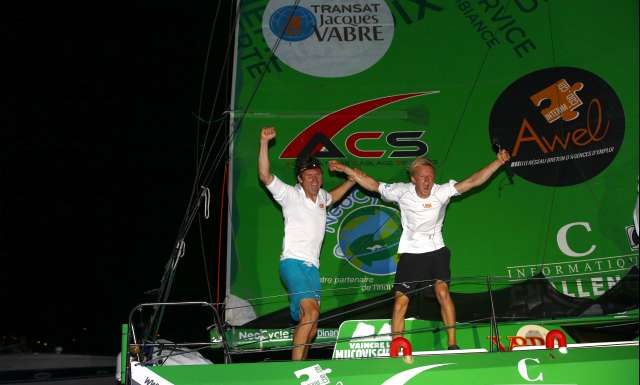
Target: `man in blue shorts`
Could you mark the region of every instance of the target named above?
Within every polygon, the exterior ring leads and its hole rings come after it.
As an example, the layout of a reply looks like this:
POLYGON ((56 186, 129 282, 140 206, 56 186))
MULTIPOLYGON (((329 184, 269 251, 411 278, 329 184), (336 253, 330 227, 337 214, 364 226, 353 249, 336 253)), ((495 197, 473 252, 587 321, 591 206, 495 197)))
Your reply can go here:
POLYGON ((296 172, 298 184, 294 187, 284 183, 277 177, 271 174, 268 153, 269 141, 276 137, 276 130, 272 127, 266 127, 261 130, 258 166, 260 179, 282 208, 285 225, 284 232, 283 248, 280 260, 280 275, 290 296, 290 312, 293 319, 299 322, 294 333, 292 355, 292 360, 302 360, 307 358, 309 343, 315 338, 317 331, 317 321, 320 313, 319 302, 320 296, 319 255, 325 231, 326 210, 329 205, 341 199, 348 190, 356 184, 349 180, 329 192, 321 188, 323 181, 323 176, 320 162, 312 157, 300 157, 296 163, 296 172))
POLYGON ((456 340, 455 327, 456 317, 454 304, 449 294, 450 270, 450 250, 445 246, 442 234, 442 228, 446 209, 451 197, 459 195, 483 184, 503 165, 510 160, 509 153, 504 149, 497 152, 497 159, 461 182, 451 181, 441 185, 435 183, 435 168, 432 162, 420 156, 410 164, 409 171, 411 183, 380 183, 371 177, 358 170, 354 170, 336 161, 329 161, 329 170, 343 172, 365 189, 379 193, 384 200, 395 202, 399 205, 403 230, 398 249, 399 259, 394 283, 395 301, 392 316, 392 331, 394 336, 400 336, 404 330, 404 319, 409 303, 409 295, 418 291, 421 284, 432 285, 441 308, 441 315, 448 334, 448 348, 452 350, 459 349, 456 340))

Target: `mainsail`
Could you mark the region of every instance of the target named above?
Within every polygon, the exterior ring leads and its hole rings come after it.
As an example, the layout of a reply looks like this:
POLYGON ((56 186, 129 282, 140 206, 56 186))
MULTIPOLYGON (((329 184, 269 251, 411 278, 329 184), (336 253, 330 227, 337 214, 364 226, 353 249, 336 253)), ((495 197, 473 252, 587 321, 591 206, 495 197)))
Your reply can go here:
MULTIPOLYGON (((594 0, 575 2, 508 1, 286 0, 241 0, 237 22, 233 89, 226 288, 226 322, 234 326, 259 324, 260 319, 287 312, 288 298, 277 273, 283 234, 282 212, 256 178, 259 128, 274 125, 279 134, 271 150, 271 171, 284 181, 294 185, 293 161, 302 152, 311 152, 323 160, 337 159, 386 182, 408 182, 406 167, 417 156, 425 156, 436 162, 438 183, 463 179, 494 158, 497 147, 510 150, 512 164, 478 191, 452 200, 442 233, 452 253, 452 291, 460 296, 487 292, 487 276, 502 290, 543 276, 559 296, 593 301, 607 294, 638 262, 637 211, 638 181, 638 3, 624 0, 611 7, 594 0)), ((329 210, 321 256, 322 312, 338 312, 389 293, 398 258, 397 246, 401 230, 399 209, 374 195, 356 189, 329 210)), ((343 180, 325 170, 325 187, 332 188, 343 180)))

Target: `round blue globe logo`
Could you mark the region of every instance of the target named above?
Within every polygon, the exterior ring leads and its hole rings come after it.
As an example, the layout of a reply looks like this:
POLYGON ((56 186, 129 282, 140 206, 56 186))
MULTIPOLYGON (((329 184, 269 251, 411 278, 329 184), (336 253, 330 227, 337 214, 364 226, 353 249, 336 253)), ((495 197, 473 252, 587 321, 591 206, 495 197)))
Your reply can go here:
POLYGON ((342 222, 338 231, 338 243, 345 258, 352 266, 365 273, 375 275, 387 275, 395 273, 398 259, 397 248, 402 232, 402 227, 398 210, 384 206, 371 205, 359 208, 347 214, 342 222))
POLYGON ((301 6, 288 5, 277 9, 270 17, 269 25, 271 30, 274 35, 286 41, 294 42, 306 39, 313 34, 316 23, 315 15, 307 9, 301 6))

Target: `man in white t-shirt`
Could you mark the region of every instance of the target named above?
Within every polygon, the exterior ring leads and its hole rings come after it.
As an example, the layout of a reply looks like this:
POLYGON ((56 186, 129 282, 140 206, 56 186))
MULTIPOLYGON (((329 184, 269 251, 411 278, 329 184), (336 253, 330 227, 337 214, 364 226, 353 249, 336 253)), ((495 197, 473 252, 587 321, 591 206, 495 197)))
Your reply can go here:
POLYGON ((269 141, 276 137, 275 127, 266 127, 261 130, 258 166, 260 179, 282 207, 285 227, 282 253, 280 259, 280 275, 289 293, 291 318, 299 322, 294 333, 292 355, 292 360, 302 360, 307 358, 309 344, 316 335, 320 309, 319 304, 320 294, 319 255, 325 231, 326 215, 327 207, 342 198, 347 191, 355 185, 355 181, 349 180, 329 192, 321 188, 323 181, 323 176, 320 162, 312 157, 300 157, 296 163, 296 172, 298 183, 295 187, 282 182, 279 178, 271 174, 268 153, 269 141))
POLYGON ((450 252, 443 242, 442 229, 446 207, 452 197, 463 193, 486 182, 492 174, 511 158, 506 150, 500 150, 497 155, 497 159, 461 182, 451 181, 441 185, 435 183, 435 168, 431 161, 421 157, 413 161, 409 168, 411 183, 380 183, 358 170, 354 170, 336 161, 329 161, 329 170, 343 172, 367 190, 380 193, 384 200, 396 202, 400 207, 403 230, 398 249, 400 257, 394 282, 395 300, 392 318, 392 331, 395 336, 401 336, 404 330, 404 319, 409 303, 409 296, 420 290, 422 284, 432 285, 441 308, 441 315, 448 334, 448 348, 452 350, 457 349, 455 330, 455 307, 449 293, 450 271, 450 252))

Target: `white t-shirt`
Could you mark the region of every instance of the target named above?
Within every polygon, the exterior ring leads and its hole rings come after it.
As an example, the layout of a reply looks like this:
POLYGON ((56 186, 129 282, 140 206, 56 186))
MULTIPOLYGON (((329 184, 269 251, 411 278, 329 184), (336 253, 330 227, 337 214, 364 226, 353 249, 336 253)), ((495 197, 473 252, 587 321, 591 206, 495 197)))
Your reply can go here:
POLYGON ((266 186, 277 202, 281 205, 284 219, 284 235, 281 259, 292 258, 310 262, 319 269, 319 255, 325 232, 326 216, 326 209, 332 202, 331 196, 325 189, 320 189, 315 203, 305 196, 305 192, 299 184, 293 187, 283 182, 273 174, 273 181, 266 186))
POLYGON ((450 180, 448 184, 439 185, 434 183, 429 198, 420 198, 417 194, 414 183, 396 183, 392 184, 380 183, 378 189, 383 199, 387 201, 397 202, 400 208, 403 231, 401 237, 397 253, 413 253, 418 254, 436 250, 445 246, 441 231, 444 219, 446 207, 452 197, 460 194, 455 188, 456 181, 450 180))

